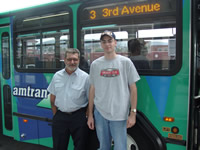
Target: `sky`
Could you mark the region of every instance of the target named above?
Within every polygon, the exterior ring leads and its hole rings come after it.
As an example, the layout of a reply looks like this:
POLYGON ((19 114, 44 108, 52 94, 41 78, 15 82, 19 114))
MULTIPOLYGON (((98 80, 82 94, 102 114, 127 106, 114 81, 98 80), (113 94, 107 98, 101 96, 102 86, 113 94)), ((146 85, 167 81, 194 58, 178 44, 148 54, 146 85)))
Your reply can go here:
POLYGON ((1 0, 0 4, 1 2, 0 7, 0 13, 2 13, 17 9, 20 9, 25 7, 29 7, 33 6, 47 3, 52 2, 59 1, 57 0, 5 0, 2 2, 1 0))

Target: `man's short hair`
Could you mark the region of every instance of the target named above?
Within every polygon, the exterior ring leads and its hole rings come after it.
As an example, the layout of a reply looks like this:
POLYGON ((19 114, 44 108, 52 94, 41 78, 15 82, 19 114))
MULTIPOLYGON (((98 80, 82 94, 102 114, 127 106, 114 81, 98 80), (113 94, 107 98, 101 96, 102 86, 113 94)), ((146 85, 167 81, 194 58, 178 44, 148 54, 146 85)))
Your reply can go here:
POLYGON ((67 57, 67 53, 72 53, 73 54, 77 53, 79 58, 80 58, 80 51, 78 49, 74 48, 70 48, 66 49, 65 55, 65 59, 67 57))

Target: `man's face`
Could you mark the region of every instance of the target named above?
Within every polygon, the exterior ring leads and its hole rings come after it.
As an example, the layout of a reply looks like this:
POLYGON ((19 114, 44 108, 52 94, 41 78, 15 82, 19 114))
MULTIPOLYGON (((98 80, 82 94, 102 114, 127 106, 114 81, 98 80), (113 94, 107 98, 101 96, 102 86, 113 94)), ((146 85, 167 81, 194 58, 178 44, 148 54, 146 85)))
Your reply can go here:
POLYGON ((71 53, 67 53, 67 55, 64 61, 66 66, 67 67, 65 67, 67 71, 72 72, 73 72, 78 68, 79 62, 79 58, 78 53, 73 53, 75 54, 71 53))
POLYGON ((104 35, 101 41, 101 46, 104 50, 105 53, 111 53, 115 51, 116 44, 117 44, 116 40, 115 40, 109 36, 105 35, 105 37, 104 35))

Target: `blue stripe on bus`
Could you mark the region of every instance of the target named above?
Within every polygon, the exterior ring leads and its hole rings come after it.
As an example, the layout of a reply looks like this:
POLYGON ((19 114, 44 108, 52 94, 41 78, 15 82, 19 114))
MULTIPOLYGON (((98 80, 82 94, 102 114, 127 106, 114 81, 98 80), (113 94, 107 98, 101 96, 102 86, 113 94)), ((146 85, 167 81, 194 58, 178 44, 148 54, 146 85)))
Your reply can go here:
POLYGON ((168 96, 169 89, 171 81, 171 77, 161 76, 147 76, 146 79, 150 88, 151 91, 157 107, 160 114, 161 118, 163 118, 165 110, 167 100, 168 96))

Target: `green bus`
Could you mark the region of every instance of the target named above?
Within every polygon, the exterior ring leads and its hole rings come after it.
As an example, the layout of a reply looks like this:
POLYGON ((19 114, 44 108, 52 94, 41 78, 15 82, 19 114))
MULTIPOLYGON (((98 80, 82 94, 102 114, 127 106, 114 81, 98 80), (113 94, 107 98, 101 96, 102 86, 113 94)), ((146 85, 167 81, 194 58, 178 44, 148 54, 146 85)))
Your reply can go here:
MULTIPOLYGON (((141 78, 137 83, 138 92, 137 121, 135 126, 127 130, 128 134, 127 139, 128 150, 200 150, 200 37, 200 0, 58 0, 51 3, 4 12, 0 12, 0 80, 1 88, 0 92, 1 96, 0 111, 0 128, 1 134, 11 137, 18 141, 30 143, 52 147, 52 140, 51 125, 53 116, 50 105, 49 93, 46 90, 55 72, 63 68, 64 50, 71 47, 78 48, 81 52, 81 59, 79 67, 83 70, 89 73, 92 61, 103 55, 103 51, 100 46, 100 34, 105 30, 109 30, 115 33, 117 41, 117 53, 131 58, 131 53, 128 49, 128 41, 136 39, 140 41, 142 49, 139 58, 133 61, 134 64, 140 64, 146 61, 150 67, 144 68, 141 66, 136 67, 141 78)), ((93 150, 98 149, 98 141, 96 137, 95 131, 90 131, 88 150, 93 150)), ((69 150, 73 150, 73 143, 71 139, 69 146, 69 150)))

